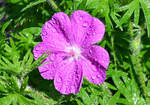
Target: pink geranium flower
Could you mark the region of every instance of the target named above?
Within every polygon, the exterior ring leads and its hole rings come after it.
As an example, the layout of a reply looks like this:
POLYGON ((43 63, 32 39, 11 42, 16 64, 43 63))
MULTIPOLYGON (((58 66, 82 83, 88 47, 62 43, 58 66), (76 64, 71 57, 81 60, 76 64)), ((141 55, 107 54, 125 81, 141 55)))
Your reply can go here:
POLYGON ((97 45, 92 44, 96 43, 102 39, 105 31, 105 27, 103 23, 98 19, 94 17, 91 17, 87 12, 80 10, 73 12, 70 18, 64 13, 63 12, 59 12, 54 14, 51 20, 47 21, 42 28, 42 38, 43 42, 41 42, 37 45, 35 46, 33 51, 35 59, 36 59, 42 55, 43 53, 49 49, 52 52, 46 59, 43 63, 51 61, 53 61, 53 63, 48 63, 43 65, 38 68, 40 73, 43 78, 48 80, 53 79, 54 79, 54 83, 55 87, 60 93, 64 94, 77 93, 79 90, 81 86, 83 79, 83 77, 87 78, 89 81, 95 84, 99 84, 103 83, 106 77, 106 73, 105 71, 107 68, 109 64, 109 55, 107 51, 103 48, 97 45))

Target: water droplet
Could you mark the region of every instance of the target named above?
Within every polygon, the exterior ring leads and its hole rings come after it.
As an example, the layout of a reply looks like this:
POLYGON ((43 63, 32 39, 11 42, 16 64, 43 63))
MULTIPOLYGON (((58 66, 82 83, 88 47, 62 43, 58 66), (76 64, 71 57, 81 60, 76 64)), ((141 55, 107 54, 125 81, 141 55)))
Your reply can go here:
POLYGON ((61 19, 64 19, 66 17, 62 16, 61 15, 61 19))
POLYGON ((95 21, 96 21, 95 17, 94 20, 95 21))
POLYGON ((54 19, 52 19, 52 24, 55 24, 56 23, 54 19))
POLYGON ((69 79, 72 79, 73 78, 73 74, 71 74, 73 73, 69 74, 69 79))
POLYGON ((103 64, 106 62, 102 61, 103 64))
POLYGON ((42 36, 46 36, 47 34, 46 30, 45 32, 44 30, 42 33, 42 36))
POLYGON ((95 69, 91 69, 95 72, 98 70, 95 69))
POLYGON ((52 29, 52 32, 56 32, 56 29, 52 29))
POLYGON ((96 77, 94 76, 90 77, 94 80, 96 77))
POLYGON ((75 92, 75 86, 71 86, 70 89, 71 87, 71 92, 75 92))
POLYGON ((45 75, 48 76, 50 75, 46 73, 45 75))
POLYGON ((47 24, 47 28, 50 29, 51 29, 51 25, 49 24, 47 24))
POLYGON ((78 19, 82 20, 84 18, 82 16, 78 19))
POLYGON ((51 70, 50 74, 51 76, 53 72, 51 70))
POLYGON ((79 78, 77 77, 75 78, 76 82, 79 78))
POLYGON ((90 55, 92 52, 92 50, 89 50, 90 55))
POLYGON ((97 77, 100 78, 102 76, 98 74, 97 77))
POLYGON ((95 31, 93 34, 94 35, 96 35, 95 31))
POLYGON ((102 54, 103 58, 105 55, 104 51, 102 54))
POLYGON ((61 77, 58 77, 57 80, 57 82, 61 82, 62 81, 61 77))
POLYGON ((41 46, 38 46, 34 49, 37 51, 41 50, 41 46))
POLYGON ((87 27, 88 25, 88 23, 86 21, 84 24, 83 22, 83 27, 87 27))
POLYGON ((80 77, 79 73, 77 72, 76 78, 79 79, 80 77))
POLYGON ((36 53, 35 52, 34 57, 38 57, 38 54, 36 53))

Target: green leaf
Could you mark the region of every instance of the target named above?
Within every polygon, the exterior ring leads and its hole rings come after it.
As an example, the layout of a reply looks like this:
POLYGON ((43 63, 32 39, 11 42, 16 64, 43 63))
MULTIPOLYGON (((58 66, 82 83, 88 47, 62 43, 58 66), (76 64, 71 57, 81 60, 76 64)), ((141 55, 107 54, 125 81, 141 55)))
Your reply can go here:
POLYGON ((108 104, 109 105, 116 105, 117 102, 120 96, 120 92, 118 90, 109 101, 108 104))
POLYGON ((82 103, 81 100, 77 99, 76 100, 78 104, 79 105, 86 105, 82 103))
POLYGON ((9 94, 9 95, 2 98, 0 98, 0 105, 10 105, 12 102, 16 97, 15 95, 11 94, 9 94))
POLYGON ((78 9, 81 9, 82 10, 86 8, 86 6, 87 0, 82 0, 82 1, 78 7, 78 9))
MULTIPOLYGON (((111 13, 111 17, 113 20, 117 25, 118 27, 120 25, 120 22, 118 18, 117 19, 116 14, 113 10, 111 13)), ((119 27, 121 31, 122 30, 123 30, 122 26, 119 27)))
POLYGON ((37 104, 35 105, 55 105, 56 103, 56 101, 55 101, 48 96, 48 95, 43 92, 39 92, 34 90, 30 90, 23 93, 29 96, 35 100, 33 101, 37 104))
POLYGON ((46 0, 37 0, 39 1, 30 2, 30 4, 29 4, 22 9, 21 12, 23 12, 32 7, 44 2, 46 2, 46 0))
POLYGON ((134 21, 135 25, 138 25, 139 22, 140 10, 139 2, 136 6, 134 13, 134 21))
POLYGON ((126 105, 133 105, 127 101, 129 100, 123 98, 119 98, 118 100, 118 104, 119 103, 126 105))
POLYGON ((148 37, 150 37, 150 8, 149 10, 148 5, 146 1, 147 0, 140 0, 141 6, 142 6, 142 10, 143 10, 146 21, 147 27, 148 32, 147 30, 148 34, 148 37))
POLYGON ((85 105, 91 105, 92 104, 90 98, 90 97, 87 92, 86 92, 84 88, 82 88, 79 93, 79 97, 80 96, 82 100, 85 105))
POLYGON ((134 11, 137 4, 136 0, 135 0, 131 2, 131 5, 130 5, 128 10, 127 11, 120 20, 120 25, 119 26, 121 27, 123 23, 127 22, 129 18, 130 18, 134 11))
POLYGON ((5 31, 6 29, 12 21, 12 19, 10 20, 8 20, 3 26, 1 30, 1 33, 4 34, 5 34, 5 31))
POLYGON ((41 31, 41 28, 39 27, 29 27, 31 28, 26 28, 21 31, 21 33, 25 34, 30 33, 36 35, 40 35, 41 31))
POLYGON ((21 87, 20 91, 23 92, 26 88, 28 83, 29 77, 27 76, 23 81, 21 85, 21 87))
POLYGON ((111 89, 113 90, 117 90, 117 88, 111 84, 107 82, 105 82, 106 86, 111 89))

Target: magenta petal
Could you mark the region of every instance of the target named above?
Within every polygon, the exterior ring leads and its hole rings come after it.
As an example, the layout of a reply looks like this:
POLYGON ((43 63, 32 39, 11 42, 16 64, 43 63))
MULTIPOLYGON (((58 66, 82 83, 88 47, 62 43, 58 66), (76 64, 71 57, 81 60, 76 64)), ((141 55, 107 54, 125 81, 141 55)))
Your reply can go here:
POLYGON ((103 23, 98 19, 94 17, 93 16, 92 21, 90 27, 87 31, 87 35, 84 41, 85 43, 82 44, 84 45, 89 44, 93 44, 98 42, 103 38, 105 31, 105 27, 103 23))
POLYGON ((84 56, 81 61, 81 62, 83 66, 84 76, 90 81, 96 84, 100 84, 101 83, 105 80, 106 76, 105 70, 107 69, 110 61, 109 55, 107 51, 103 48, 99 46, 95 45, 92 45, 90 48, 85 50, 82 55, 84 56))
POLYGON ((44 65, 38 67, 40 73, 43 78, 49 80, 49 79, 53 79, 55 75, 56 69, 55 70, 55 65, 51 60, 50 62, 49 57, 47 57, 46 60, 45 59, 43 63, 47 63, 46 64, 42 64, 44 65))
POLYGON ((92 61, 96 61, 97 62, 106 69, 107 69, 110 61, 109 55, 107 51, 103 48, 97 45, 92 45, 92 46, 88 48, 90 49, 86 49, 83 53, 83 57, 84 56, 88 59, 92 61))
POLYGON ((83 79, 83 74, 82 70, 81 65, 80 65, 74 61, 70 61, 66 60, 67 61, 64 61, 60 63, 54 79, 54 83, 55 87, 60 93, 65 94, 69 94, 71 93, 76 94, 79 90, 81 86, 83 79))
MULTIPOLYGON (((60 53, 54 52, 53 52, 43 61, 43 65, 38 67, 39 71, 41 75, 44 79, 49 79, 47 80, 52 79, 53 79, 55 75, 56 69, 57 66, 59 62, 61 62, 65 56, 65 53, 59 52, 60 53)), ((34 47, 33 51, 35 60, 36 59, 38 59, 43 53, 49 49, 49 45, 48 47, 45 42, 42 42, 38 44, 34 47)))
POLYGON ((86 78, 91 82, 95 84, 99 84, 103 83, 106 77, 106 70, 105 72, 106 69, 100 65, 100 64, 96 62, 92 62, 89 60, 83 57, 83 58, 80 59, 79 62, 80 63, 82 64, 83 73, 86 78))
POLYGON ((39 71, 41 75, 44 79, 48 79, 49 80, 50 79, 54 79, 55 73, 56 73, 58 64, 64 59, 65 55, 64 53, 52 53, 44 60, 43 65, 38 67, 39 71))
POLYGON ((70 26, 70 21, 68 17, 65 13, 61 12, 57 13, 55 13, 52 18, 53 19, 48 21, 43 25, 42 30, 42 40, 48 44, 52 51, 63 51, 68 45, 69 47, 68 39, 66 35, 67 35, 68 31, 69 29, 70 31, 71 24, 70 26))
POLYGON ((88 29, 91 24, 92 20, 92 17, 87 12, 80 10, 76 11, 74 11, 71 16, 70 20, 71 20, 72 28, 72 32, 71 36, 72 34, 72 39, 71 40, 80 45, 84 40, 87 34, 86 33, 88 29))
POLYGON ((35 46, 33 50, 35 60, 36 59, 37 60, 42 54, 48 50, 48 47, 46 43, 42 42, 41 42, 35 46))

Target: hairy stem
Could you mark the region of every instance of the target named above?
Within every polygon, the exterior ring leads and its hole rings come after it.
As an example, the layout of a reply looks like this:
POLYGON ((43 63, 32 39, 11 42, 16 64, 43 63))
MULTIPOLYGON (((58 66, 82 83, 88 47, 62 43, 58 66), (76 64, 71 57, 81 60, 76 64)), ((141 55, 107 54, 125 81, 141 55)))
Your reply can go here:
POLYGON ((138 78, 141 89, 143 93, 143 95, 145 98, 147 102, 147 104, 150 104, 149 101, 147 88, 145 82, 144 76, 143 69, 141 62, 140 52, 141 50, 141 43, 142 45, 141 41, 141 37, 143 33, 142 30, 138 31, 136 36, 134 39, 133 27, 130 21, 129 25, 129 29, 131 40, 131 44, 130 44, 132 55, 132 61, 134 65, 135 72, 138 78))

